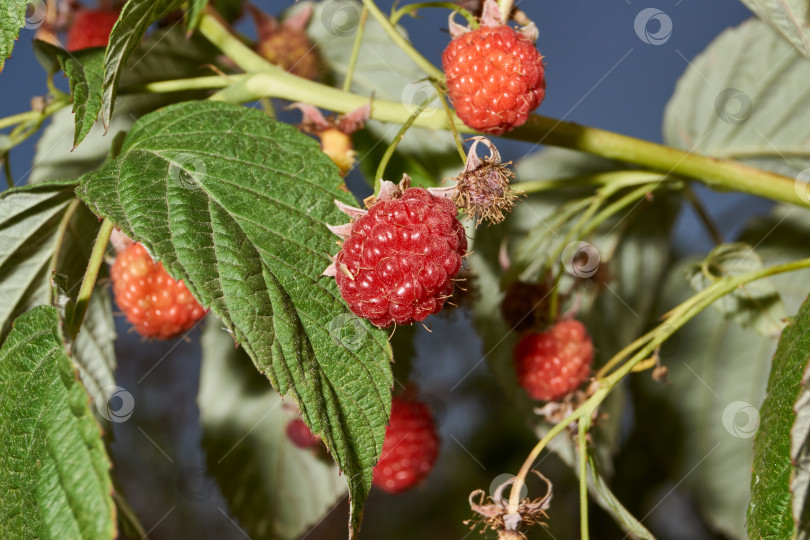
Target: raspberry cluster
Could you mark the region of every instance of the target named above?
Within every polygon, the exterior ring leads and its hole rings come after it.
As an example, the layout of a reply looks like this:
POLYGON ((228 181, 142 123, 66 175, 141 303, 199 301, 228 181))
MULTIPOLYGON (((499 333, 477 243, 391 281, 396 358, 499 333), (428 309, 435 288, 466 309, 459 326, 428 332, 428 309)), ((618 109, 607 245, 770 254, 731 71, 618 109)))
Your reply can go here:
POLYGON ((196 300, 182 282, 175 281, 165 270, 162 263, 155 263, 142 245, 138 243, 134 243, 118 254, 110 271, 116 302, 136 331, 145 337, 163 339, 174 338, 189 330, 205 315, 206 311, 196 300))
POLYGON ((519 383, 534 400, 552 401, 560 399, 576 390, 588 377, 594 354, 593 344, 583 324, 575 320, 559 321, 544 333, 526 333, 514 349, 514 359, 519 383))
POLYGON ((467 241, 463 227, 457 218, 457 208, 451 201, 434 195, 422 188, 406 188, 399 198, 378 201, 361 217, 351 224, 351 230, 335 260, 335 276, 341 295, 355 314, 369 320, 378 327, 386 327, 393 323, 408 324, 423 320, 430 315, 439 312, 454 289, 454 279, 462 267, 462 257, 466 254, 467 241))
POLYGON ((439 442, 436 428, 427 405, 422 402, 393 397, 390 421, 387 428, 381 456, 373 472, 373 485, 391 493, 399 493, 409 489, 424 479, 430 472, 438 456, 439 442))
POLYGON ((506 25, 483 26, 479 29, 463 33, 451 41, 443 53, 442 60, 449 95, 459 117, 468 126, 479 131, 498 135, 525 123, 530 113, 539 106, 545 95, 545 80, 542 56, 529 38, 506 25))

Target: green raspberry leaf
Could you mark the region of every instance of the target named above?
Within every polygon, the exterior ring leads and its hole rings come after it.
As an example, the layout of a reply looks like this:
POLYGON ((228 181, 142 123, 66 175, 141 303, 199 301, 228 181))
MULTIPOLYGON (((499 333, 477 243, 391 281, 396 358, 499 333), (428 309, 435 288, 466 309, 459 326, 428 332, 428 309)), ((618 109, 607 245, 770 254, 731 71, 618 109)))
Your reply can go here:
MULTIPOLYGON (((772 362, 766 397, 760 411, 760 426, 754 442, 754 458, 751 485, 751 501, 748 511, 748 533, 751 538, 785 538, 793 536, 797 518, 792 511, 791 496, 791 480, 796 470, 791 461, 792 451, 797 451, 807 444, 806 438, 799 435, 806 420, 806 397, 796 404, 803 389, 803 374, 807 368, 810 357, 810 301, 805 301, 792 324, 784 330, 772 362), (794 404, 801 405, 802 425, 798 423, 794 404), (800 429, 793 435, 798 437, 792 441, 791 431, 794 426, 800 429)), ((803 526, 805 538, 807 533, 807 522, 803 526)), ((806 471, 797 471, 806 477, 806 471)), ((806 493, 806 478, 804 489, 806 493)))
POLYGON ((104 60, 104 73, 102 95, 102 119, 105 127, 109 126, 113 110, 119 82, 129 58, 140 45, 145 34, 150 25, 184 4, 183 0, 129 0, 124 6, 118 20, 111 33, 104 60))
POLYGON ((390 409, 391 355, 386 332, 361 323, 362 335, 353 334, 351 341, 336 339, 349 314, 333 279, 321 276, 337 249, 336 238, 325 225, 347 223, 347 217, 337 210, 333 200, 356 204, 343 186, 336 167, 314 141, 291 126, 272 120, 258 110, 214 102, 188 102, 165 107, 138 120, 126 137, 120 155, 95 172, 84 175, 78 193, 98 215, 109 218, 125 233, 143 243, 175 279, 183 279, 197 299, 221 318, 233 336, 280 394, 290 396, 299 404, 305 421, 326 443, 348 481, 352 503, 351 530, 359 526, 362 506, 371 484, 372 469, 380 454, 390 409))
POLYGON ((297 412, 284 403, 265 378, 257 372, 243 349, 234 347, 232 339, 218 319, 209 316, 202 340, 203 354, 198 402, 203 433, 203 442, 209 470, 217 480, 230 510, 251 538, 273 537, 293 540, 300 537, 326 514, 346 492, 346 483, 338 474, 337 467, 311 450, 297 448, 285 434, 287 423, 297 417, 297 412), (250 481, 245 481, 244 470, 251 470, 250 481))
MULTIPOLYGON (((0 8, 0 72, 2 72, 4 65, 6 59, 11 56, 14 45, 18 38, 21 29, 27 25, 28 6, 29 2, 25 0, 9 0, 3 8, 0 8)), ((38 20, 44 17, 44 13, 35 12, 30 15, 38 20)))
POLYGON ((105 50, 101 48, 93 48, 70 52, 40 40, 34 40, 35 49, 40 55, 51 59, 53 65, 48 67, 55 72, 56 62, 68 77, 73 101, 73 111, 75 115, 75 132, 73 144, 74 148, 83 140, 93 126, 101 107, 101 92, 103 77, 103 65, 105 50))
POLYGON ((112 483, 109 475, 110 463, 101 438, 101 431, 90 412, 87 394, 77 378, 74 368, 63 347, 57 311, 54 307, 40 306, 18 317, 0 352, 0 412, 0 494, 0 538, 116 538, 115 513, 112 497, 112 483))

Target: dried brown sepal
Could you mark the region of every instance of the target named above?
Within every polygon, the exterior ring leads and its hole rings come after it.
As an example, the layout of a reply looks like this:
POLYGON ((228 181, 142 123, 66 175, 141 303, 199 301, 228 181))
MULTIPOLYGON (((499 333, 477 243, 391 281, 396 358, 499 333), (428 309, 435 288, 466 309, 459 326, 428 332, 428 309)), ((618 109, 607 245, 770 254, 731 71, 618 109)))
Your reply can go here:
POLYGON ((527 497, 522 500, 516 508, 510 508, 508 500, 504 498, 504 490, 516 481, 516 477, 511 478, 497 488, 493 496, 487 496, 483 490, 474 490, 469 497, 469 504, 475 516, 471 519, 463 522, 473 530, 479 525, 483 526, 480 532, 484 533, 488 530, 498 531, 499 538, 526 538, 523 532, 526 528, 536 525, 547 526, 546 522, 548 518, 546 511, 549 507, 553 494, 552 483, 538 471, 534 470, 535 474, 546 483, 547 489, 544 496, 531 500, 527 497))
POLYGON ((476 136, 469 151, 464 171, 456 179, 458 183, 454 186, 455 192, 453 198, 454 202, 464 211, 468 218, 475 219, 477 227, 484 220, 492 224, 500 223, 515 205, 517 201, 523 194, 512 189, 510 181, 515 175, 509 167, 511 162, 505 164, 501 162, 500 154, 493 144, 486 137, 476 136), (477 154, 477 144, 483 144, 489 149, 490 155, 481 159, 477 154))

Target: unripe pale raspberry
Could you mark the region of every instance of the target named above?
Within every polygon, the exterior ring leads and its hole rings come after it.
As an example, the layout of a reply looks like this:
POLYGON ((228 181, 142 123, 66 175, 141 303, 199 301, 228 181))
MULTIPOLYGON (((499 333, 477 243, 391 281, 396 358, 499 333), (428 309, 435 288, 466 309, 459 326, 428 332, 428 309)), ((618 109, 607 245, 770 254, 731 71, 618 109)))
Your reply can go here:
POLYGON ((373 471, 373 484, 387 492, 398 493, 408 490, 423 480, 430 472, 438 456, 439 442, 436 428, 427 405, 421 402, 394 397, 392 400, 391 415, 386 431, 381 457, 373 471))
POLYGON ((530 113, 539 106, 545 96, 545 81, 542 57, 531 40, 507 25, 481 27, 462 34, 452 40, 443 53, 442 60, 449 95, 459 117, 468 126, 477 130, 497 135, 521 125, 526 122, 530 113))
POLYGON ((179 336, 190 329, 205 315, 206 311, 196 300, 181 281, 175 281, 165 270, 161 263, 154 263, 145 248, 140 243, 134 243, 117 255, 110 272, 116 303, 126 316, 128 320, 142 336, 151 338, 168 339, 179 336))
POLYGON ((560 399, 576 390, 588 377, 594 354, 593 344, 584 326, 577 320, 560 321, 544 333, 526 333, 514 349, 514 359, 519 383, 534 400, 552 401, 560 399))
POLYGON ((90 10, 81 9, 73 15, 73 21, 68 31, 66 42, 66 50, 71 51, 94 47, 107 46, 110 34, 120 14, 114 11, 90 10))
POLYGON ((378 201, 369 208, 367 213, 351 224, 351 230, 335 260, 337 284, 342 296, 354 313, 369 320, 378 327, 386 327, 393 323, 408 324, 423 320, 430 315, 439 312, 454 289, 454 279, 462 267, 462 257, 466 254, 467 240, 462 224, 457 219, 457 208, 451 201, 433 195, 424 188, 406 188, 399 198, 378 201))

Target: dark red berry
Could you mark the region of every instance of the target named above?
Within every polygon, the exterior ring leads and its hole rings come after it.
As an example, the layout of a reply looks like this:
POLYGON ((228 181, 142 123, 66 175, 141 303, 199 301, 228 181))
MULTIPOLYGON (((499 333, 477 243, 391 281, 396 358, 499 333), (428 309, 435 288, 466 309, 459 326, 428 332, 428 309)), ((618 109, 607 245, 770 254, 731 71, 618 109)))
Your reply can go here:
POLYGON ((418 401, 413 401, 395 397, 392 401, 391 416, 386 431, 381 457, 374 469, 373 484, 387 492, 398 493, 408 490, 424 479, 430 472, 438 456, 439 444, 436 428, 427 405, 418 401))
POLYGON ((366 213, 352 224, 351 230, 335 260, 337 284, 342 296, 354 313, 369 320, 378 327, 386 327, 393 323, 408 324, 419 321, 441 310, 446 299, 452 295, 455 284, 453 280, 462 267, 462 258, 466 253, 467 241, 463 227, 456 217, 458 208, 451 201, 433 195, 423 188, 407 188, 399 198, 377 201, 366 213))

